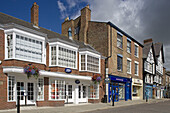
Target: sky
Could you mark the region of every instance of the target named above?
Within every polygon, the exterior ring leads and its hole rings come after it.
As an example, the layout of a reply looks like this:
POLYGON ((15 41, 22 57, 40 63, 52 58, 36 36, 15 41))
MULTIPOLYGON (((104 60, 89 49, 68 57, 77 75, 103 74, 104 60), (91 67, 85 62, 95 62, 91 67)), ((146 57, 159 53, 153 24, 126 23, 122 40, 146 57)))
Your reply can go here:
POLYGON ((93 21, 99 21, 106 22, 110 21, 131 36, 137 40, 142 44, 144 39, 152 38, 154 42, 162 42, 164 46, 165 63, 164 66, 170 71, 170 34, 169 36, 170 30, 170 0, 1 0, 0 8, 0 12, 2 12, 26 21, 30 22, 30 8, 35 1, 39 6, 39 24, 40 26, 56 32, 61 34, 61 25, 64 20, 67 16, 71 19, 77 18, 80 14, 80 10, 88 4, 90 5, 91 13, 92 14, 91 19, 93 21))

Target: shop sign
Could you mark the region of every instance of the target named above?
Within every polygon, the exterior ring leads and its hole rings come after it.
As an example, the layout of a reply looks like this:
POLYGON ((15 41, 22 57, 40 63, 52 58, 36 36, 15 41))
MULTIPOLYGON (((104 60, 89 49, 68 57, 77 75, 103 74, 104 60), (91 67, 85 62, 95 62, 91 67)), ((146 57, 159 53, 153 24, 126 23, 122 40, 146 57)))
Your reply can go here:
POLYGON ((78 84, 80 83, 80 80, 75 80, 75 83, 78 84))
POLYGON ((67 73, 71 73, 73 71, 69 68, 65 68, 65 72, 67 73))

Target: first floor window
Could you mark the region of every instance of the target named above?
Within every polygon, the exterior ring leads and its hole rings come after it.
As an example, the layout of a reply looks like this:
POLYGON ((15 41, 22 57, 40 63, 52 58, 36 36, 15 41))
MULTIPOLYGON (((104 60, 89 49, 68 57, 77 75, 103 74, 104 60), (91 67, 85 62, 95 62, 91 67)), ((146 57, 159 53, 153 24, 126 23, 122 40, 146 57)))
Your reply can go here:
POLYGON ((122 71, 122 57, 118 55, 117 58, 117 69, 118 71, 122 71))
POLYGON ((131 53, 131 41, 127 40, 127 52, 130 53, 131 53))
POLYGON ((44 91, 43 87, 44 83, 44 79, 43 78, 39 78, 38 81, 38 94, 37 99, 39 100, 43 100, 44 98, 44 91))
POLYGON ((56 54, 56 46, 52 47, 51 48, 51 65, 56 65, 57 64, 56 60, 57 61, 56 57, 57 59, 56 54))
POLYGON ((7 38, 7 48, 8 54, 8 58, 12 58, 13 56, 13 35, 11 34, 12 35, 8 35, 7 38))
POLYGON ((131 61, 129 60, 127 60, 127 73, 129 73, 130 75, 131 71, 131 61))
POLYGON ((98 99, 99 97, 99 85, 97 84, 91 84, 88 88, 89 91, 87 92, 89 93, 88 96, 89 99, 98 99))
POLYGON ((50 95, 50 99, 54 100, 61 99, 66 99, 66 89, 65 91, 66 88, 65 81, 61 80, 51 80, 50 95))
POLYGON ((138 57, 138 47, 139 46, 135 45, 135 56, 138 57))
POLYGON ((138 63, 135 63, 135 75, 138 75, 138 63))
POLYGON ((81 55, 81 61, 80 59, 81 63, 80 61, 81 66, 80 70, 81 68, 81 71, 88 71, 99 72, 99 68, 100 62, 99 64, 100 59, 96 57, 91 56, 86 54, 87 55, 81 55))
POLYGON ((13 76, 8 76, 8 100, 10 101, 14 101, 15 99, 15 86, 14 88, 15 84, 15 77, 13 76))

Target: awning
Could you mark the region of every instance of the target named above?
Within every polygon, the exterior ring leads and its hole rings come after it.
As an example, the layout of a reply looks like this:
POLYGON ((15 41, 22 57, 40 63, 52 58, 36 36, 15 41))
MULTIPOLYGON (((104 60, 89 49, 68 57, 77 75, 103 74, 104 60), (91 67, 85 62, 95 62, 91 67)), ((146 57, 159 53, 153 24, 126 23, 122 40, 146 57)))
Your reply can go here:
MULTIPOLYGON (((51 72, 43 70, 40 71, 40 76, 53 77, 65 78, 70 79, 76 79, 83 80, 87 80, 91 81, 92 77, 90 76, 85 76, 72 74, 68 74, 59 72, 51 72)), ((24 74, 24 69, 21 67, 15 67, 11 66, 13 67, 3 67, 3 73, 19 73, 24 74)))

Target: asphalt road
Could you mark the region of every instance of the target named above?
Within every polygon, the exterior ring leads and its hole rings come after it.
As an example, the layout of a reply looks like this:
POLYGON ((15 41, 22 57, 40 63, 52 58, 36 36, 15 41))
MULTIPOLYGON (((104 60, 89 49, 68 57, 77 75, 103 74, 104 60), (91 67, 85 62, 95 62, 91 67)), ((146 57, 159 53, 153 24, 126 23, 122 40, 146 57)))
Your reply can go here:
POLYGON ((170 113, 170 101, 167 101, 163 102, 155 103, 147 104, 143 104, 128 106, 124 107, 120 107, 108 109, 99 110, 87 112, 82 112, 85 113, 170 113))

